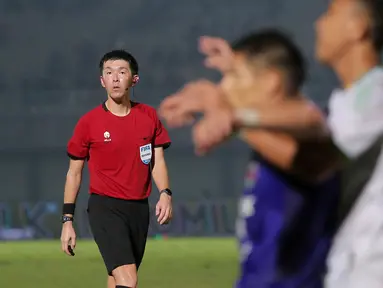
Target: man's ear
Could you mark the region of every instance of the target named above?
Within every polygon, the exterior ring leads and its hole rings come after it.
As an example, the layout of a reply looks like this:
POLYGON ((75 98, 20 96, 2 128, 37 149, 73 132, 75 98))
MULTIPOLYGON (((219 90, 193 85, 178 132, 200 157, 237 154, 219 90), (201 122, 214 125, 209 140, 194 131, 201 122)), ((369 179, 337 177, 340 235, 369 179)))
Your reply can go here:
POLYGON ((134 75, 132 79, 132 86, 134 86, 138 84, 140 77, 139 79, 139 75, 134 75))
POLYGON ((103 77, 104 76, 100 76, 100 80, 102 87, 106 88, 105 87, 105 83, 103 77))

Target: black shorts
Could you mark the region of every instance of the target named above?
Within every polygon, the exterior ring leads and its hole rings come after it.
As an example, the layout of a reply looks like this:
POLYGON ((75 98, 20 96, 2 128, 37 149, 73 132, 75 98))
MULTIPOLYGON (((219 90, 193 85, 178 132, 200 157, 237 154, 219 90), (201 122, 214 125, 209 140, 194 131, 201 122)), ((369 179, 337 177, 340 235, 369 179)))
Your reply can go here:
POLYGON ((119 266, 131 264, 136 264, 137 270, 140 265, 144 254, 148 232, 149 224, 149 207, 148 200, 125 200, 113 198, 93 194, 89 197, 88 206, 88 210, 89 222, 92 233, 106 266, 108 274, 112 276, 112 271, 119 266))

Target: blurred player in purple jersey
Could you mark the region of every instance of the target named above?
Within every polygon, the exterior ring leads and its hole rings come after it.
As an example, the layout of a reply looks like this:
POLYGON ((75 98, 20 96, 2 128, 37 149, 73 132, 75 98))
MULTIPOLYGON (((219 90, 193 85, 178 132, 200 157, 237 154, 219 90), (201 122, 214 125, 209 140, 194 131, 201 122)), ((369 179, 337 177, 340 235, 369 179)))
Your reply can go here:
MULTIPOLYGON (((328 9, 316 23, 317 34, 316 53, 317 59, 334 70, 341 81, 341 87, 334 89, 329 102, 329 118, 325 118, 318 108, 307 102, 291 100, 287 102, 248 106, 243 110, 235 109, 224 103, 222 88, 210 82, 204 81, 189 84, 177 95, 166 100, 163 108, 173 108, 163 115, 175 126, 191 122, 194 112, 203 112, 205 116, 202 122, 195 126, 193 137, 199 151, 205 152, 217 145, 230 136, 235 126, 286 132, 296 137, 322 141, 331 138, 344 155, 343 159, 336 157, 329 162, 326 168, 342 167, 342 187, 337 221, 340 228, 337 232, 328 260, 329 268, 326 278, 326 288, 339 288, 382 287, 383 279, 383 223, 381 213, 383 198, 383 184, 381 173, 383 166, 383 155, 382 151, 383 137, 383 70, 380 66, 380 55, 383 45, 383 0, 332 0, 328 9), (203 107, 208 100, 210 107, 203 107)), ((205 62, 207 66, 225 73, 234 67, 234 58, 230 46, 222 39, 203 37, 201 51, 208 56, 205 62)), ((241 89, 231 95, 259 95, 254 91, 241 89)), ((327 153, 317 152, 323 159, 331 159, 327 153)))
MULTIPOLYGON (((241 273, 237 283, 237 288, 323 288, 323 277, 325 273, 325 262, 335 228, 334 222, 339 188, 339 182, 336 173, 325 174, 329 158, 323 157, 324 153, 332 158, 338 156, 338 152, 329 141, 310 141, 290 136, 285 133, 270 132, 262 129, 255 131, 240 129, 239 134, 257 153, 250 162, 245 183, 245 189, 239 204, 239 216, 237 220, 237 233, 240 245, 241 265, 241 273)), ((195 100, 188 104, 210 106, 215 119, 226 122, 225 118, 216 117, 227 105, 238 110, 248 107, 280 105, 290 101, 306 103, 309 101, 300 95, 300 89, 305 79, 305 65, 303 57, 297 47, 287 36, 275 30, 265 30, 247 36, 234 43, 231 65, 224 68, 220 89, 228 103, 212 103, 220 100, 220 95, 215 95, 198 104, 195 100)), ((194 135, 199 153, 205 153, 212 147, 210 143, 204 144, 203 139, 209 138, 206 134, 214 134, 214 120, 208 115, 194 127, 194 135)), ((182 125, 192 118, 177 119, 177 97, 182 97, 177 95, 165 100, 161 108, 162 114, 174 126, 182 125)), ((231 132, 233 123, 228 123, 228 132, 231 132)), ((196 85, 210 85, 207 81, 196 85)), ((239 117, 235 125, 241 126, 239 117)))

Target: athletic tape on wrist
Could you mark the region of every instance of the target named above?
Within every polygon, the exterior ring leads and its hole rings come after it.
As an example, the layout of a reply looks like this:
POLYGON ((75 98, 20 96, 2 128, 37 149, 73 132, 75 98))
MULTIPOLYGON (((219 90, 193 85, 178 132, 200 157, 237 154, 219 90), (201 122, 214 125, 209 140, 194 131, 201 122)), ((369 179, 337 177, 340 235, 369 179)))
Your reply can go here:
POLYGON ((68 214, 74 215, 75 211, 75 209, 76 205, 73 203, 64 203, 63 206, 63 215, 68 214))
POLYGON ((247 127, 256 127, 259 123, 259 116, 256 110, 252 109, 239 109, 235 111, 235 118, 238 119, 242 126, 247 127))

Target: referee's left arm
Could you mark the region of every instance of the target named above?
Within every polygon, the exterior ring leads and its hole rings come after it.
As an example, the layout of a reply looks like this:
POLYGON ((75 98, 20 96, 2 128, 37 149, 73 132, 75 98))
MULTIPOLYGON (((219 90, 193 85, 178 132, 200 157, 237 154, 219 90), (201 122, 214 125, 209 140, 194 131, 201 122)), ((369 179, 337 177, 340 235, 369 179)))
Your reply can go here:
POLYGON ((152 175, 154 181, 160 193, 160 198, 156 206, 156 212, 157 220, 160 225, 167 224, 172 218, 172 193, 169 187, 169 179, 167 167, 164 155, 164 150, 170 146, 171 142, 168 133, 158 118, 156 113, 155 115, 156 123, 156 128, 154 142, 154 151, 152 175))
POLYGON ((164 189, 169 189, 169 180, 168 171, 165 159, 164 152, 164 148, 162 147, 158 147, 154 148, 154 163, 152 171, 152 176, 158 190, 161 191, 166 190, 164 189))
POLYGON ((167 131, 160 121, 156 115, 155 119, 156 123, 156 128, 154 142, 154 156, 152 172, 152 176, 155 183, 157 187, 160 192, 166 189, 169 189, 169 180, 168 171, 166 163, 164 154, 164 150, 168 148, 171 145, 171 141, 167 131))

